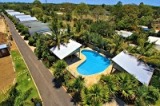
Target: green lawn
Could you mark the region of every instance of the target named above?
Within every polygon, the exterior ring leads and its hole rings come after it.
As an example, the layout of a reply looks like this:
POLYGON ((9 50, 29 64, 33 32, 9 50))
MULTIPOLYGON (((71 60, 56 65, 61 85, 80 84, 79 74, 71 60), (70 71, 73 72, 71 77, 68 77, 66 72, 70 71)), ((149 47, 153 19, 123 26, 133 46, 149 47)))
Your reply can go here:
POLYGON ((15 68, 16 72, 16 80, 17 84, 16 89, 17 89, 19 93, 20 94, 16 95, 15 102, 15 106, 19 106, 20 104, 33 106, 34 105, 31 101, 32 97, 34 100, 35 98, 40 99, 39 95, 38 94, 37 90, 34 84, 28 69, 27 68, 27 67, 24 62, 20 53, 16 50, 12 50, 11 53, 11 54, 15 68))

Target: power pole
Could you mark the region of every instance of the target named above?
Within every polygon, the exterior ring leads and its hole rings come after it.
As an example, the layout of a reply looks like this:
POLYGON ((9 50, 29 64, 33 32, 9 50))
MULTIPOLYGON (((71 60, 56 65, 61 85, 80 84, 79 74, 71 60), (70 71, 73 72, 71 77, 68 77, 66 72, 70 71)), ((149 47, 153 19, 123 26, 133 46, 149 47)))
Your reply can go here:
POLYGON ((47 0, 44 1, 47 3, 47 0))

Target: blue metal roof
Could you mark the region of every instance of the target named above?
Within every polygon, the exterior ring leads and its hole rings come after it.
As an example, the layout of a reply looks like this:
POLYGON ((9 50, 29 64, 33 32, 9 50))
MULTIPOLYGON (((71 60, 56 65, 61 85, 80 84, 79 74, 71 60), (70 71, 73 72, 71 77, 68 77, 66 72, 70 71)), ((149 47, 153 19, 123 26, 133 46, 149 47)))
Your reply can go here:
POLYGON ((1 44, 0 47, 0 49, 3 49, 9 47, 5 44, 1 44))
POLYGON ((32 35, 37 32, 38 33, 46 32, 50 31, 50 28, 49 27, 44 25, 45 26, 41 26, 37 27, 39 26, 33 28, 29 28, 29 32, 31 36, 32 35))
POLYGON ((33 22, 21 23, 24 25, 30 28, 39 27, 49 26, 48 25, 47 23, 43 23, 39 21, 35 21, 33 22))

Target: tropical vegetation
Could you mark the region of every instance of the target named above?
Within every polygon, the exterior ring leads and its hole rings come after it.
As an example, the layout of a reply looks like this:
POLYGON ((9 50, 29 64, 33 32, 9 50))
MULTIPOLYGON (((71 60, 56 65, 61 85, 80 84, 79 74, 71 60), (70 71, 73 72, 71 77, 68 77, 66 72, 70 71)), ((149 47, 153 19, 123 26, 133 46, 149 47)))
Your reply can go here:
POLYGON ((139 5, 131 4, 124 4, 121 2, 116 3, 118 4, 112 6, 103 4, 101 5, 88 5, 84 3, 77 4, 67 3, 58 4, 44 3, 42 4, 39 0, 35 0, 32 4, 28 3, 1 3, 0 8, 5 9, 12 9, 37 17, 37 19, 45 23, 49 23, 52 34, 50 35, 45 35, 36 33, 32 36, 29 36, 28 29, 24 25, 20 24, 12 17, 8 15, 8 16, 15 24, 17 29, 22 35, 26 35, 24 39, 29 39, 29 45, 37 47, 34 51, 38 59, 42 60, 44 64, 48 67, 52 67, 53 74, 55 78, 55 87, 65 86, 67 90, 73 97, 74 102, 85 106, 89 105, 96 106, 100 106, 106 103, 111 101, 112 99, 119 98, 124 101, 128 104, 134 104, 137 106, 143 106, 152 105, 156 104, 159 99, 160 89, 159 79, 160 71, 160 51, 154 48, 155 44, 148 42, 148 36, 155 36, 160 37, 160 32, 154 34, 154 25, 151 23, 156 19, 160 17, 160 7, 150 6, 140 3, 139 5), (103 75, 98 83, 89 87, 85 85, 84 78, 80 76, 76 78, 70 73, 66 70, 67 65, 65 61, 56 59, 58 58, 50 52, 50 47, 56 46, 60 49, 60 44, 68 43, 69 39, 73 39, 83 44, 83 46, 87 46, 98 51, 111 58, 119 53, 124 50, 127 50, 131 54, 135 56, 140 60, 150 65, 155 68, 155 71, 149 86, 143 85, 134 78, 133 76, 126 73, 114 73, 110 75, 105 76, 103 75), (116 34, 116 30, 121 30, 132 31, 133 33, 130 37, 124 38, 116 34), (149 27, 151 29, 149 31, 145 31, 138 25, 144 25, 149 27), (66 32, 62 30, 67 29, 66 32))

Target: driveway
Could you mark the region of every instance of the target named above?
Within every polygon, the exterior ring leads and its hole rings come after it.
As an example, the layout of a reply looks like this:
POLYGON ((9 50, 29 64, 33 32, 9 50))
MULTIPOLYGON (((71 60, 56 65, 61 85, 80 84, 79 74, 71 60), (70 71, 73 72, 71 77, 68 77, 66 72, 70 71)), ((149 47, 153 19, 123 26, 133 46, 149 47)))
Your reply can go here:
POLYGON ((74 104, 75 103, 71 102, 71 98, 62 87, 57 89, 56 87, 55 89, 53 82, 52 84, 53 77, 51 73, 49 71, 43 64, 43 63, 39 61, 35 55, 23 40, 15 29, 15 27, 13 23, 5 16, 6 21, 10 29, 11 34, 17 45, 28 67, 36 85, 37 85, 39 91, 42 98, 42 99, 44 106, 74 106, 74 104))

